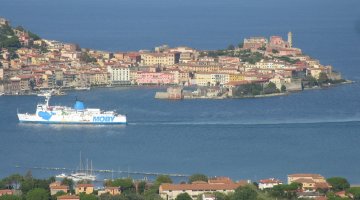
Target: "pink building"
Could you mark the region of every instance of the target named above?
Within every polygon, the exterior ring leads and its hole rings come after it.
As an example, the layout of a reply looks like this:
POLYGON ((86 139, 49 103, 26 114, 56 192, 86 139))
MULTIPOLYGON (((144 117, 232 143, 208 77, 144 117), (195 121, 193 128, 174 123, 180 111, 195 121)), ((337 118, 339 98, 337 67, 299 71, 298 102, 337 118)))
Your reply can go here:
POLYGON ((289 46, 288 42, 287 42, 282 39, 282 37, 278 36, 271 36, 270 41, 270 47, 273 48, 288 48, 289 46))
POLYGON ((174 74, 170 73, 158 72, 137 72, 137 78, 136 82, 141 85, 144 84, 173 84, 175 80, 174 74))
POLYGON ((5 190, 0 190, 0 196, 5 195, 13 195, 13 191, 8 189, 3 189, 5 190))

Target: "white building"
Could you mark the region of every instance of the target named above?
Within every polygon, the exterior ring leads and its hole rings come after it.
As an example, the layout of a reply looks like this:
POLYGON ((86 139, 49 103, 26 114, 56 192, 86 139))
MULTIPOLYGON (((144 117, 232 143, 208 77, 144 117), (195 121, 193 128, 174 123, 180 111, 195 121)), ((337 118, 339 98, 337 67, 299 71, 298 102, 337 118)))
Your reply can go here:
POLYGON ((260 190, 268 189, 269 188, 273 188, 274 186, 282 184, 283 183, 279 180, 274 178, 270 178, 268 179, 264 179, 259 181, 259 185, 258 186, 260 190))
POLYGON ((107 70, 110 74, 110 80, 112 84, 130 84, 130 70, 128 67, 118 66, 108 66, 107 70))

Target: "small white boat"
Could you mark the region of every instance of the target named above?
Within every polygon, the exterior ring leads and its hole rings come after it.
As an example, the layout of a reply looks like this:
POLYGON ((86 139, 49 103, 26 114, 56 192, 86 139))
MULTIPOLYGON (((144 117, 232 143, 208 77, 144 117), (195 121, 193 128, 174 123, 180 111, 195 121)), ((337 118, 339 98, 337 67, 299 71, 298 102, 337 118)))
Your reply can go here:
POLYGON ((2 96, 6 93, 1 92, 0 91, 0 96, 2 96))
POLYGON ((67 175, 64 173, 54 176, 57 178, 62 178, 60 179, 67 178, 67 175))
POLYGON ((87 91, 91 89, 91 87, 75 87, 75 90, 83 91, 87 90, 87 91))

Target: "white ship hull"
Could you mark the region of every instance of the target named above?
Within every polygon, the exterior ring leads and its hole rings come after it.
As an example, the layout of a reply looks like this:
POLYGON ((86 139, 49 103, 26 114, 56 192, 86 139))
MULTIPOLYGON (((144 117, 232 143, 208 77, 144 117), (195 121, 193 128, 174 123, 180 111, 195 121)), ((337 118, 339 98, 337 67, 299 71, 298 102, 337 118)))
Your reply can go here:
POLYGON ((48 120, 33 114, 18 114, 18 118, 20 122, 37 123, 41 123, 62 124, 125 124, 127 123, 126 116, 122 115, 115 116, 107 115, 91 115, 87 116, 75 115, 69 116, 63 115, 53 116, 49 119, 48 120))
POLYGON ((46 95, 46 104, 38 104, 35 114, 22 113, 18 113, 18 118, 20 122, 42 123, 59 124, 126 124, 127 120, 126 115, 117 114, 116 112, 112 111, 102 111, 99 109, 92 109, 90 108, 86 109, 83 103, 77 100, 74 108, 67 107, 61 106, 49 106, 49 102, 50 96, 46 95))

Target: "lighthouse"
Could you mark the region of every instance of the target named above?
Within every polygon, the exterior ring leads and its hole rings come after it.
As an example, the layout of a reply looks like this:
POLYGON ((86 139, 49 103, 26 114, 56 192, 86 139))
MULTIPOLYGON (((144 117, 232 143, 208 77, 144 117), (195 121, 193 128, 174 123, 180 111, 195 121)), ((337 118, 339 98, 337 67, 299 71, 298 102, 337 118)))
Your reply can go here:
POLYGON ((292 32, 288 32, 288 40, 289 48, 292 48, 292 32))

